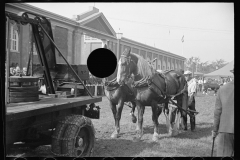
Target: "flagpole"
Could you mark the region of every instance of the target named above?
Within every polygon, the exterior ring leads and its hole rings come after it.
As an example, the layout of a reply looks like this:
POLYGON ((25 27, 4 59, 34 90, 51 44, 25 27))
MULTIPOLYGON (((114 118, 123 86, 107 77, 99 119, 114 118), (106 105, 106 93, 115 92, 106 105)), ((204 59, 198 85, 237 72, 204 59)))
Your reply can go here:
POLYGON ((168 50, 170 53, 170 29, 169 31, 169 38, 168 42, 169 40, 168 45, 168 50))
POLYGON ((184 54, 184 33, 181 41, 182 41, 182 57, 184 54))
POLYGON ((182 40, 182 57, 184 54, 184 42, 182 40))

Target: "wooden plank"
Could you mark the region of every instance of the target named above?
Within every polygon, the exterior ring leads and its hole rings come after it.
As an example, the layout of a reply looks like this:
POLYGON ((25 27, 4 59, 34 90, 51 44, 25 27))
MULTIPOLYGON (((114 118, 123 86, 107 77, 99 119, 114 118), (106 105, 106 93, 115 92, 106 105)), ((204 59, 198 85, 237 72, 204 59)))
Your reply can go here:
POLYGON ((6 121, 10 121, 19 119, 38 115, 42 114, 61 110, 69 108, 77 107, 88 104, 93 103, 101 102, 102 101, 102 97, 95 97, 91 98, 90 96, 80 96, 82 97, 70 98, 47 98, 41 99, 38 101, 32 102, 12 103, 7 105, 6 120, 6 121))
POLYGON ((28 86, 26 87, 9 87, 9 91, 12 92, 24 92, 33 93, 37 93, 39 89, 38 86, 28 86))
POLYGON ((10 97, 38 97, 39 96, 38 92, 34 92, 30 93, 26 92, 10 92, 10 97))
POLYGON ((39 78, 35 77, 25 76, 19 77, 21 76, 10 76, 9 79, 10 82, 38 82, 39 78))
POLYGON ((26 102, 38 101, 39 99, 38 94, 37 96, 29 97, 10 97, 10 103, 26 102))

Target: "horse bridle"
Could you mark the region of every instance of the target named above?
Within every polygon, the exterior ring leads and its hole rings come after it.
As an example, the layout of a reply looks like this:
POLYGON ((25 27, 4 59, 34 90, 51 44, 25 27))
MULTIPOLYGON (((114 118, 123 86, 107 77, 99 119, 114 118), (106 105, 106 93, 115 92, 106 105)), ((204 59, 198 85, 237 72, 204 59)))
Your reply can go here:
MULTIPOLYGON (((136 65, 137 65, 131 58, 131 56, 122 55, 120 56, 126 59, 127 59, 127 65, 131 64, 129 63, 132 62, 136 65)), ((127 76, 126 76, 128 80, 131 76, 130 72, 130 68, 129 66, 129 71, 127 76)), ((138 75, 133 75, 135 76, 139 75, 137 74, 138 75)))

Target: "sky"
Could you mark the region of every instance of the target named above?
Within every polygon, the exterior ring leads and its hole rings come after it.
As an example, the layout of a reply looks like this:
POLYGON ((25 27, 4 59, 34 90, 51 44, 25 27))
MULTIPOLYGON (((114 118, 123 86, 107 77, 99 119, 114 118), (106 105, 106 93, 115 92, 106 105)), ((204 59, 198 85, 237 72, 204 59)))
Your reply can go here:
POLYGON ((230 62, 234 60, 234 3, 155 3, 114 3, 116 2, 108 3, 27 3, 34 6, 71 19, 73 15, 77 15, 89 10, 89 6, 94 6, 102 12, 112 27, 115 31, 123 33, 123 37, 125 37, 133 40, 139 42, 185 57, 185 58, 196 57, 200 58, 201 63, 208 61, 210 62, 222 59, 226 62, 230 62))

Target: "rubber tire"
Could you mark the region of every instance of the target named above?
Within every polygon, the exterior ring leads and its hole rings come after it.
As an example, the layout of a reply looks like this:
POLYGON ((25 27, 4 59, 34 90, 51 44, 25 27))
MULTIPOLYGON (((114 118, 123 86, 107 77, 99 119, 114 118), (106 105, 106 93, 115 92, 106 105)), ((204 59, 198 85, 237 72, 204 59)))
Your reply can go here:
POLYGON ((87 142, 88 144, 86 148, 81 155, 78 155, 75 151, 74 153, 75 143, 75 139, 69 140, 64 140, 52 139, 52 153, 57 153, 56 156, 68 154, 67 157, 87 157, 92 156, 95 142, 95 130, 93 125, 91 119, 81 115, 72 115, 70 116, 65 117, 65 123, 58 123, 53 135, 58 137, 59 138, 69 138, 76 137, 82 130, 86 132, 88 136, 87 137, 87 142), (70 124, 74 123, 78 125, 70 124))
POLYGON ((69 124, 64 134, 64 138, 69 138, 76 137, 80 132, 85 133, 86 139, 82 141, 85 142, 86 142, 86 147, 83 152, 79 155, 74 151, 76 141, 75 140, 62 141, 62 154, 71 153, 69 156, 72 157, 88 157, 92 156, 95 142, 95 130, 93 125, 91 119, 81 115, 76 115, 73 117, 75 117, 72 122, 74 123, 78 123, 78 125, 69 124))
POLYGON ((75 117, 71 116, 66 116, 62 121, 62 122, 61 121, 59 122, 58 123, 53 134, 53 136, 58 138, 58 139, 57 139, 53 138, 52 139, 51 150, 54 154, 58 156, 58 153, 60 156, 61 152, 61 145, 62 141, 60 140, 59 139, 60 138, 62 138, 66 129, 67 125, 64 123, 61 123, 63 122, 68 122, 70 121, 75 117))

